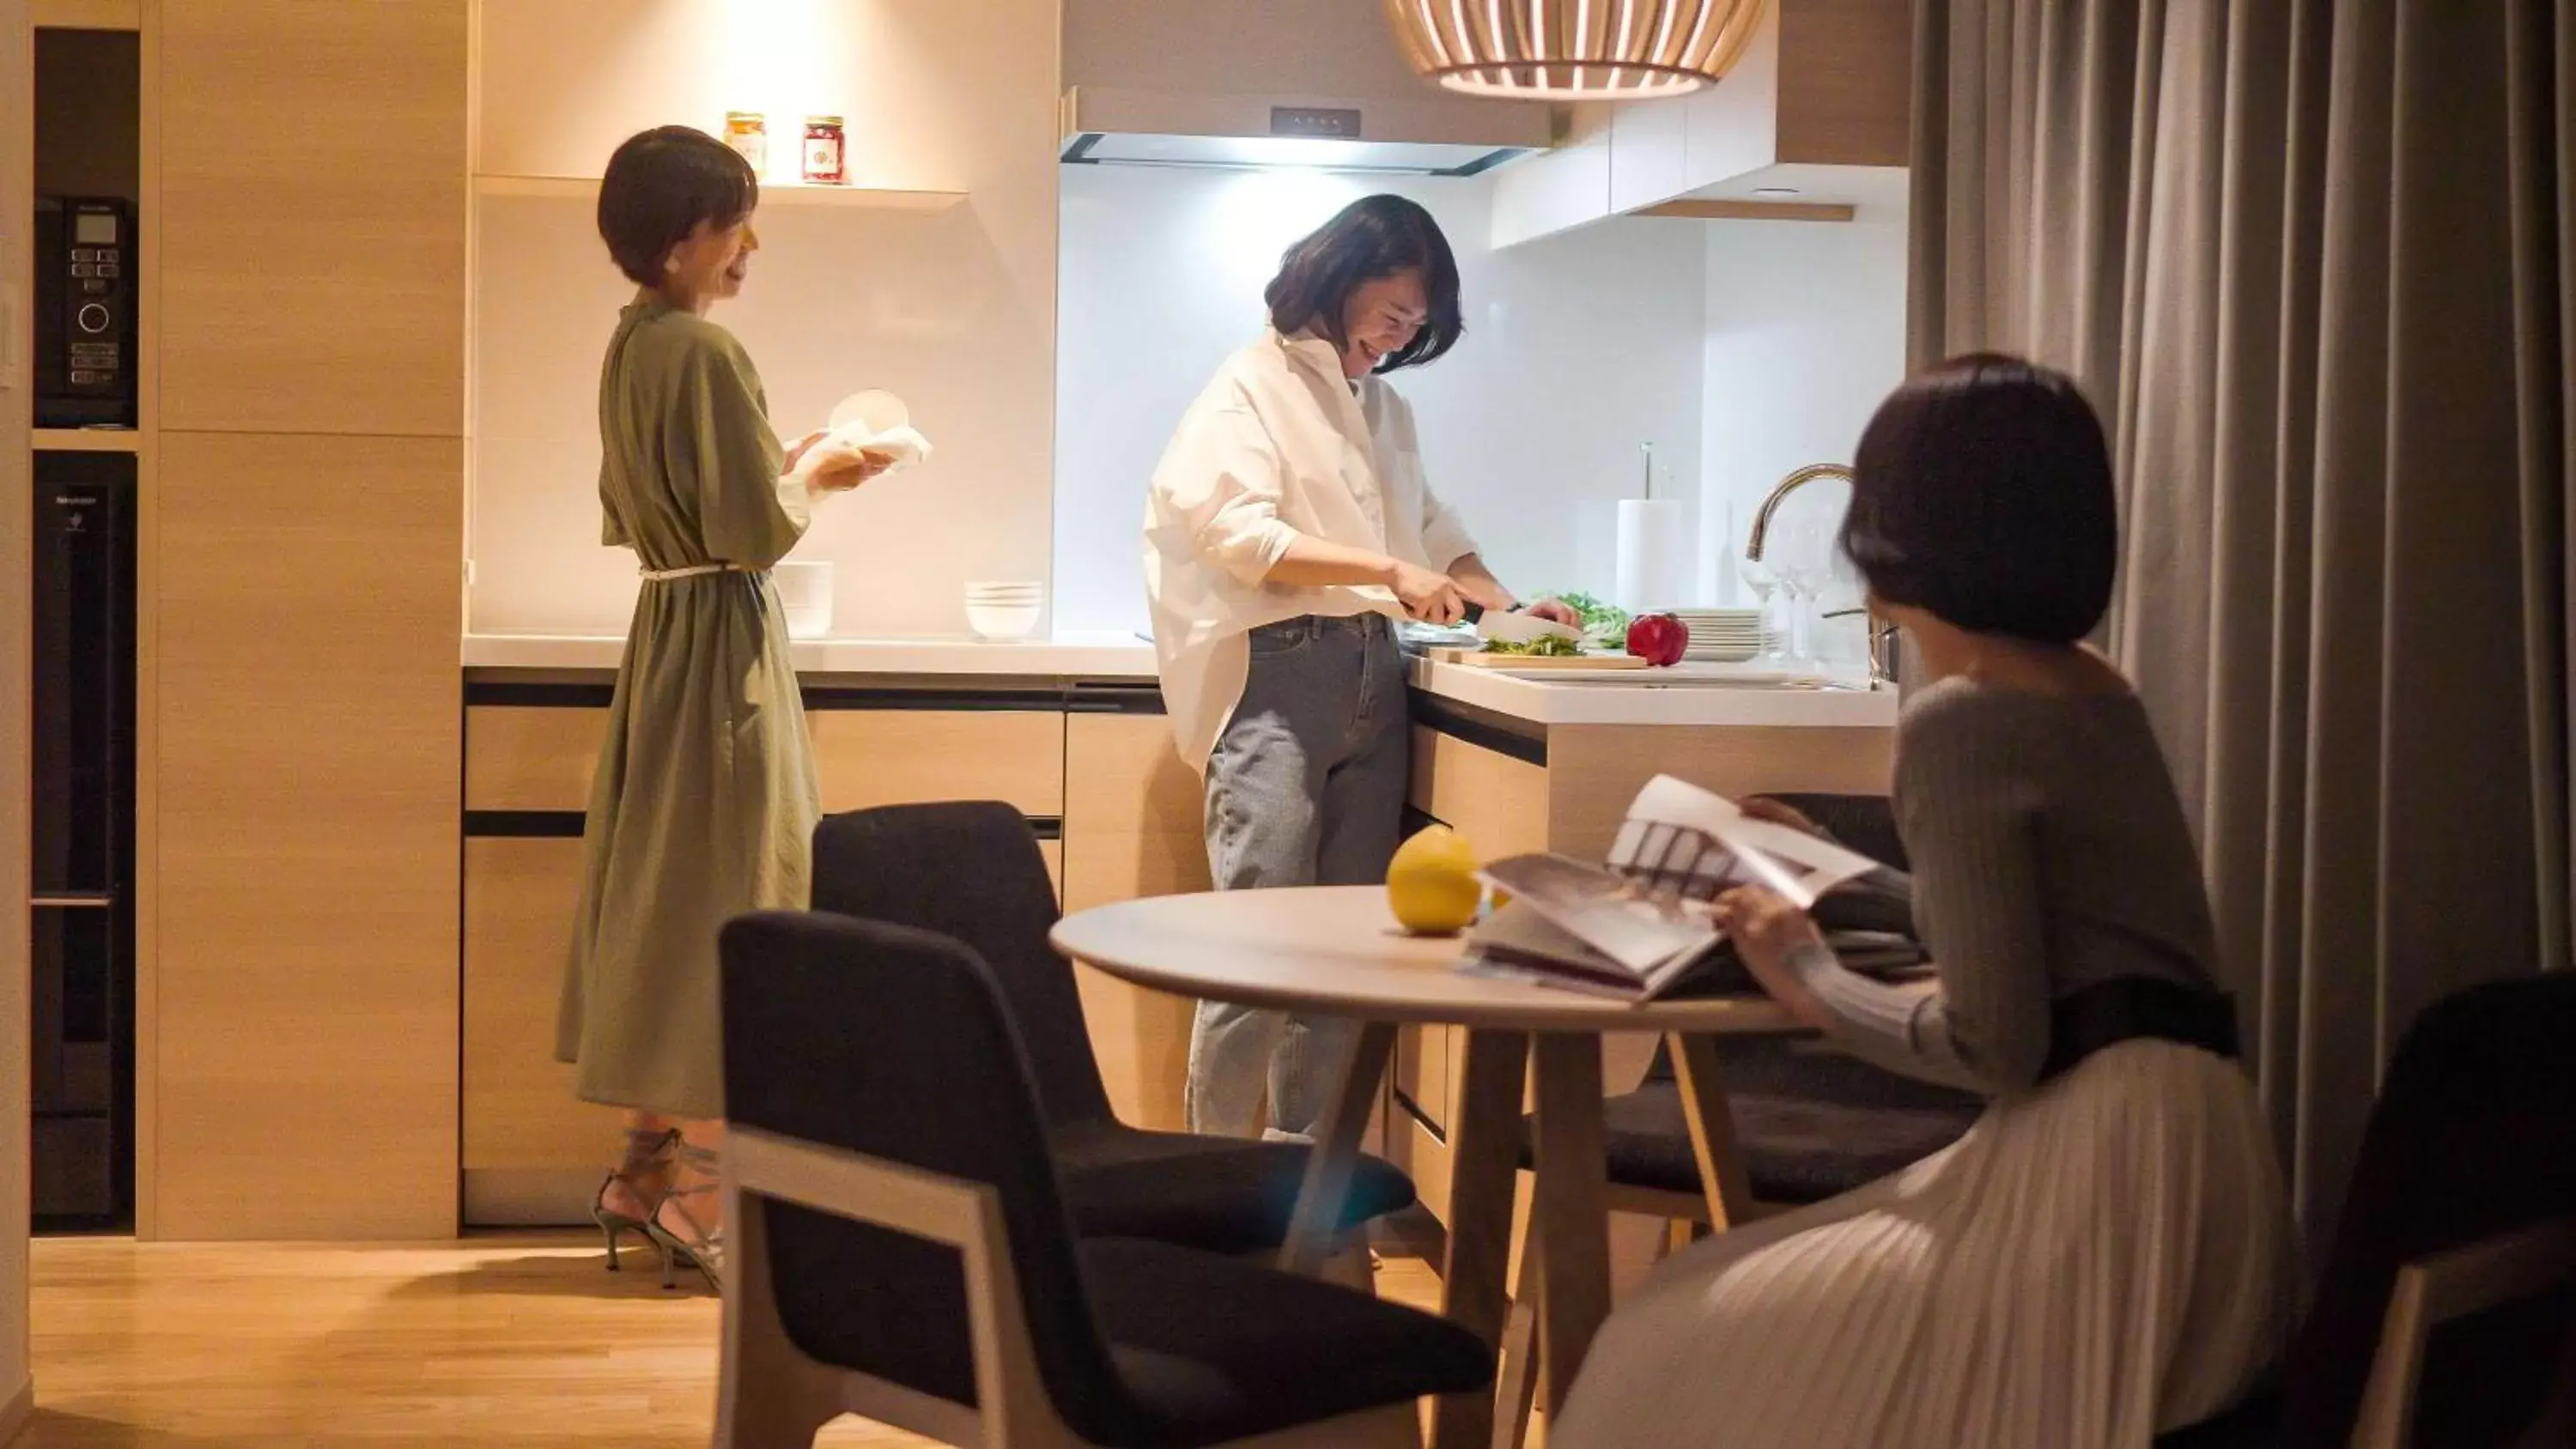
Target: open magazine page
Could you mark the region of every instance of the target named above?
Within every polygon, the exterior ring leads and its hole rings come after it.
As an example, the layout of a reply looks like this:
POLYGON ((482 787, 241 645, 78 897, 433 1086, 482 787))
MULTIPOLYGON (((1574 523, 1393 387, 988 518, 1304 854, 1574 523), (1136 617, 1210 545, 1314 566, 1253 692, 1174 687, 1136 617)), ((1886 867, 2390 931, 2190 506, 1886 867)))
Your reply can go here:
POLYGON ((1649 999, 1683 976, 1713 949, 1713 943, 1685 949, 1639 973, 1592 949, 1581 938, 1559 926, 1526 900, 1517 898, 1493 912, 1476 929, 1473 949, 1460 967, 1473 974, 1535 980, 1573 990, 1632 999, 1649 999))
POLYGON ((1650 781, 1631 806, 1605 867, 1542 853, 1489 862, 1481 876, 1512 899, 1477 927, 1466 965, 1469 970, 1542 980, 1573 989, 1651 1001, 1689 978, 1704 988, 1738 978, 1742 984, 1718 989, 1754 989, 1710 919, 1709 903, 1730 888, 1763 885, 1821 918, 1829 944, 1874 972, 1907 971, 1922 961, 1910 936, 1910 882, 1904 875, 1833 842, 1751 817, 1725 798, 1665 775, 1650 781), (1819 900, 1833 892, 1850 920, 1825 922, 1819 900), (1847 906, 1872 900, 1887 904, 1854 913, 1847 906))
POLYGON ((1520 906, 1581 943, 1606 962, 1638 979, 1678 956, 1696 956, 1715 943, 1719 934, 1707 915, 1667 890, 1561 856, 1532 854, 1490 862, 1481 873, 1486 881, 1514 898, 1505 914, 1520 906))
POLYGON ((1700 902, 1740 885, 1764 884, 1803 909, 1812 910, 1823 895, 1840 888, 1856 888, 1901 899, 1910 899, 1910 882, 1903 874, 1826 839, 1744 814, 1732 801, 1670 776, 1655 776, 1633 801, 1609 855, 1610 870, 1700 902))

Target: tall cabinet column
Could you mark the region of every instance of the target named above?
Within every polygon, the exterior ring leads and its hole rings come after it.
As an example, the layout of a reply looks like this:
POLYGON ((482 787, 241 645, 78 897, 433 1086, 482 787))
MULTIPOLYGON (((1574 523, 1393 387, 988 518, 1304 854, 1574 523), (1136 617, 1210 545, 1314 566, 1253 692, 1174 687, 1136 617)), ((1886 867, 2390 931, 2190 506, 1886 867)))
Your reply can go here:
POLYGON ((462 522, 469 0, 146 0, 146 164, 149 297, 145 422, 152 434, 141 536, 138 1229, 146 1238, 432 1238, 455 1232, 460 687, 457 660, 462 522))
MULTIPOLYGON (((23 826, 0 832, 0 1443, 15 1435, 32 1412, 28 1276, 30 1081, 29 915, 22 883, 29 881, 29 839, 23 826)), ((0 578, 11 581, 0 601, 0 801, 28 801, 29 796, 29 717, 32 484, 30 441, 32 369, 26 362, 32 335, 29 307, 33 283, 28 226, 14 218, 0 228, 0 326, 12 330, 0 346, 0 455, 0 578)), ((0 198, 33 198, 32 128, 24 121, 34 116, 31 18, 25 0, 0 0, 0 198)))

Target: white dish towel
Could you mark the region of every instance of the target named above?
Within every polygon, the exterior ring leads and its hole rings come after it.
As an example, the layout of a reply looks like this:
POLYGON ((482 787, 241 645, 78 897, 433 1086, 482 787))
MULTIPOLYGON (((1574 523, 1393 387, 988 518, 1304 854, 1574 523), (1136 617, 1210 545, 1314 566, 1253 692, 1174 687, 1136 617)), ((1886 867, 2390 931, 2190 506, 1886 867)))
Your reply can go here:
POLYGON ((862 453, 872 453, 893 459, 885 471, 877 476, 879 480, 927 458, 933 447, 921 433, 906 423, 880 429, 862 418, 837 426, 805 452, 790 476, 809 481, 817 471, 834 464, 855 460, 862 453))

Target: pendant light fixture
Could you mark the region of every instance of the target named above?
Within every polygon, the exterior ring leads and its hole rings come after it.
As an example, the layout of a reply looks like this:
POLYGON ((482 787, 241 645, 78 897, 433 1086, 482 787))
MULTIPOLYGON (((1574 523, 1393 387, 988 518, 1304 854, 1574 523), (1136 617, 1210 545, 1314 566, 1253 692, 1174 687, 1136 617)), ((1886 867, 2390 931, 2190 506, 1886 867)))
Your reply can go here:
POLYGON ((1415 72, 1457 93, 1520 100, 1627 100, 1684 94, 1723 77, 1748 45, 1769 0, 1383 0, 1390 23, 1415 72))

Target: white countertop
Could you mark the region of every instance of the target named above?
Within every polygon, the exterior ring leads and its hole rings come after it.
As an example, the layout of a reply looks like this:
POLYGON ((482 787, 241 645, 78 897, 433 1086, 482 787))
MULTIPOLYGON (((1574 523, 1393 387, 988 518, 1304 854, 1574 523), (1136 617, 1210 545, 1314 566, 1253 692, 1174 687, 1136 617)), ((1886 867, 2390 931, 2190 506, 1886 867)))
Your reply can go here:
MULTIPOLYGON (((1891 727, 1899 704, 1894 690, 1800 686, 1752 665, 1684 664, 1662 669, 1593 673, 1575 680, 1544 673, 1516 674, 1414 657, 1410 662, 1410 682, 1431 695, 1542 726, 1891 727)), ((997 644, 967 639, 833 639, 796 642, 790 648, 798 671, 810 674, 1064 678, 1149 682, 1157 676, 1152 646, 1126 633, 1070 633, 1042 639, 997 644)), ((617 636, 473 635, 462 639, 461 664, 474 668, 613 671, 621 661, 625 640, 617 636)))
MULTIPOLYGON (((971 639, 834 639, 799 641, 790 645, 793 662, 801 673, 1047 677, 1151 681, 1157 676, 1153 647, 1129 634, 1091 632, 999 644, 971 639)), ((464 667, 614 671, 622 661, 624 636, 516 635, 469 635, 462 640, 461 659, 464 667)))
POLYGON ((1550 671, 1518 674, 1415 657, 1410 663, 1411 683, 1430 694, 1528 722, 1550 726, 1893 727, 1899 700, 1893 688, 1865 689, 1854 683, 1822 689, 1751 665, 1684 663, 1667 668, 1587 673, 1585 678, 1567 680, 1550 671))

